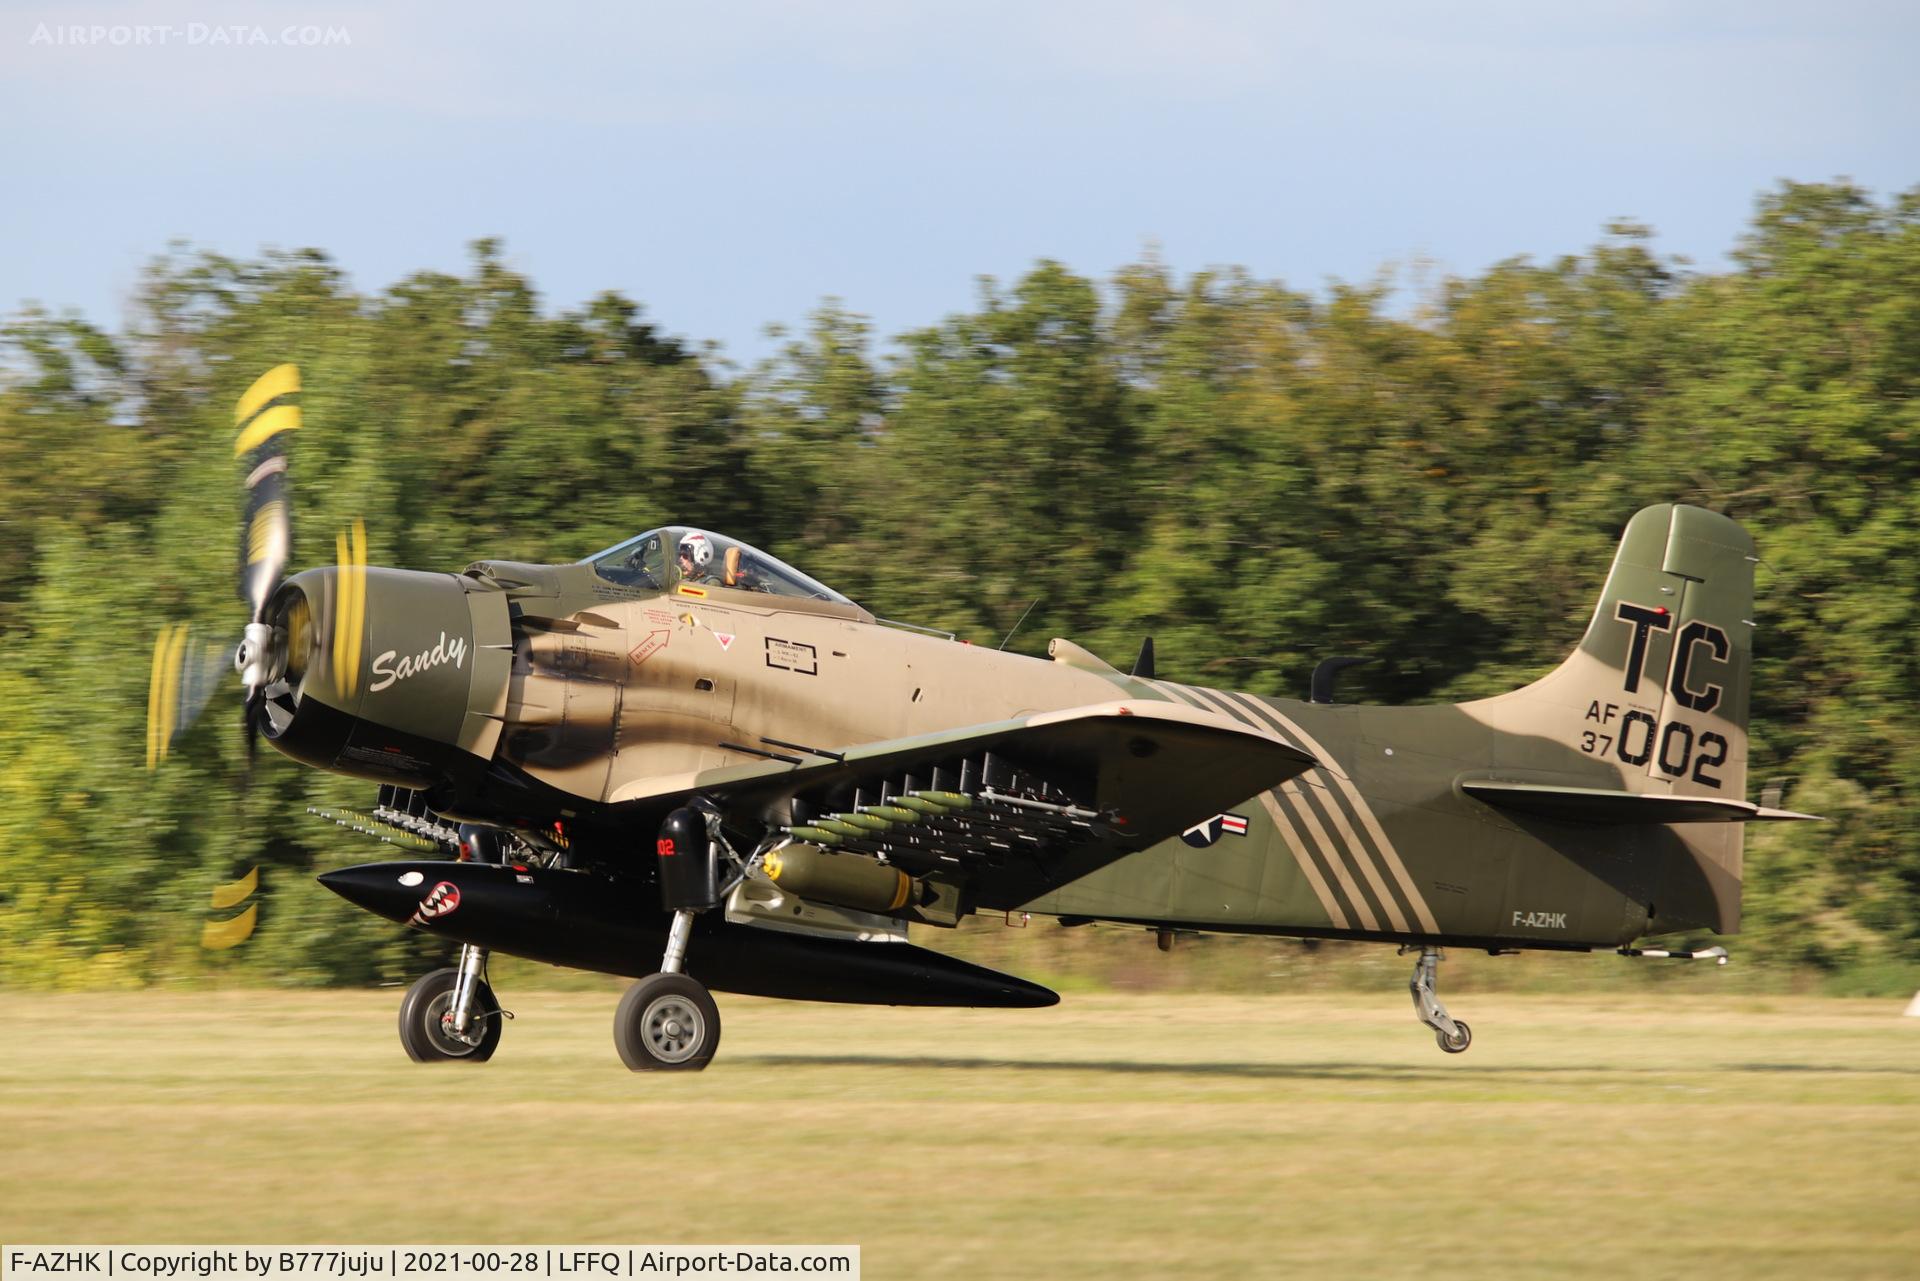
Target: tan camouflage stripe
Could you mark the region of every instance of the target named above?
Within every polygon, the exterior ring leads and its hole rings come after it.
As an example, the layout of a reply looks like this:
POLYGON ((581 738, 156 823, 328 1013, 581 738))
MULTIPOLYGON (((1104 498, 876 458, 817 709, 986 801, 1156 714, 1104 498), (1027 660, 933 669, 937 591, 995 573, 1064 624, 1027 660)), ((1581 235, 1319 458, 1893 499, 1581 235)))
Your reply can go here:
POLYGON ((1400 933, 1408 930, 1407 918, 1364 842, 1358 839, 1337 797, 1323 787, 1294 780, 1288 786, 1298 786, 1304 803, 1317 804, 1332 820, 1338 831, 1337 847, 1349 852, 1394 929, 1400 933))
MULTIPOLYGON (((1350 801, 1391 872, 1405 894, 1422 928, 1429 934, 1440 934, 1437 922, 1400 856, 1362 795, 1344 773, 1329 770, 1337 784, 1350 801)), ((1315 740, 1290 719, 1264 700, 1256 700, 1269 711, 1285 732, 1297 739, 1296 744, 1323 760, 1329 759, 1315 740)))
MULTIPOLYGON (((1295 780, 1290 779, 1274 791, 1285 800, 1294 820, 1309 838, 1334 876, 1365 929, 1377 930, 1380 925, 1369 902, 1354 879, 1351 870, 1333 842, 1310 802, 1295 780)), ((1171 690, 1204 710, 1216 711, 1250 727, 1261 728, 1257 720, 1213 691, 1202 688, 1168 685, 1171 690)))
POLYGON ((1345 930, 1350 928, 1349 918, 1330 889, 1323 875, 1302 842, 1291 821, 1272 792, 1264 790, 1258 797, 1274 826, 1290 849, 1306 880, 1334 928, 1345 930))
POLYGON ((1348 900, 1354 907, 1363 927, 1369 930, 1378 930, 1379 923, 1368 900, 1361 892, 1347 863, 1340 854, 1297 781, 1290 779, 1277 790, 1286 799, 1303 822, 1308 834, 1331 867, 1348 900))
MULTIPOLYGON (((1370 857, 1367 845, 1357 835, 1337 794, 1324 786, 1308 784, 1303 794, 1314 796, 1332 819, 1339 832, 1343 845, 1352 855, 1396 931, 1408 932, 1408 921, 1381 871, 1376 858, 1370 857)), ((1290 736, 1259 703, 1244 695, 1221 691, 1219 697, 1242 706, 1254 717, 1285 737, 1290 736)), ((1324 769, 1308 773, 1332 774, 1324 769)))

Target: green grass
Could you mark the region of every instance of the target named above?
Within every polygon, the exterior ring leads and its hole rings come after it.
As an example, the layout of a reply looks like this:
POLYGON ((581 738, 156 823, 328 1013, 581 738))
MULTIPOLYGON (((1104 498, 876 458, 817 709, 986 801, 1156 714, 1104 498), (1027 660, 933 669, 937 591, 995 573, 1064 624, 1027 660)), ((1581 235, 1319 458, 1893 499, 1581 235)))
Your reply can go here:
POLYGON ((1444 1057, 1412 1018, 1403 987, 1340 997, 1097 996, 1045 1011, 916 1011, 797 1005, 720 997, 726 1032, 716 1065, 703 1075, 629 1075, 610 1045, 614 990, 543 993, 506 988, 517 1018, 492 1065, 421 1068, 404 1061, 392 1028, 398 991, 0 995, 0 1241, 859 1242, 869 1277, 1366 1275, 1757 1277, 1914 1276, 1920 1256, 1920 1019, 1900 1018, 1901 1003, 1777 997, 1556 998, 1462 993, 1452 1006, 1477 1029, 1471 1052, 1444 1057))

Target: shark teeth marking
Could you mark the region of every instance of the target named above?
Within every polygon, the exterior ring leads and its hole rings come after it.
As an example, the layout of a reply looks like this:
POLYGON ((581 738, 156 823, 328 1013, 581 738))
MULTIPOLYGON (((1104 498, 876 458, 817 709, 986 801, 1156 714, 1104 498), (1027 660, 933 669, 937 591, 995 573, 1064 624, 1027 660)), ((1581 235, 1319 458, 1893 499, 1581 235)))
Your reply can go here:
POLYGON ((460 903, 460 893, 457 886, 448 881, 439 881, 419 903, 408 924, 422 928, 434 919, 448 915, 457 909, 460 903))

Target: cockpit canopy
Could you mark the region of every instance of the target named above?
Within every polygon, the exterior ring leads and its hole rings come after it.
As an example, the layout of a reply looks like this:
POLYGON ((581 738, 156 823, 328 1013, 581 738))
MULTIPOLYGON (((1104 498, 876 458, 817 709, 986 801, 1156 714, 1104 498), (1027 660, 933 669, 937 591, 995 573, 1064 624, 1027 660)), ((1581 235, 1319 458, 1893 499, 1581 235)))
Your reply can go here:
POLYGON ((670 590, 682 582, 796 599, 852 604, 850 600, 774 557, 740 541, 692 527, 669 526, 651 530, 586 559, 598 576, 612 583, 645 591, 670 590))

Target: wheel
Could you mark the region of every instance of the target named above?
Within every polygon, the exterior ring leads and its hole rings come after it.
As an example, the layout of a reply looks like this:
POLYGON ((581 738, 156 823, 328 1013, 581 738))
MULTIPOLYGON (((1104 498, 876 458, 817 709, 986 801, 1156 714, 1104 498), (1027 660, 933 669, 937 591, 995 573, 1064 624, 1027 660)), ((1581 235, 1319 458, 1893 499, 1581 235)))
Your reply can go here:
POLYGON ((1436 1030, 1436 1039, 1440 1048, 1447 1053, 1456 1054, 1463 1052, 1470 1046, 1472 1039, 1471 1029, 1465 1021, 1455 1019, 1454 1023, 1457 1030, 1457 1035, 1450 1037, 1445 1032, 1436 1030))
POLYGON ((451 1027, 453 996, 458 980, 458 970, 446 967, 423 976, 409 988, 401 1004, 399 1014, 399 1037, 409 1057, 416 1062, 482 1062, 491 1058, 500 1041, 503 1029, 499 1003, 484 980, 477 982, 467 1038, 456 1036, 451 1027))
POLYGON ((709 1064, 719 1044, 721 1025, 718 1010, 704 986, 688 975, 659 973, 641 980, 624 994, 617 1009, 614 1024, 614 1041, 624 1063, 632 1070, 701 1070, 709 1064))

